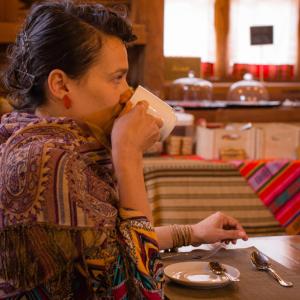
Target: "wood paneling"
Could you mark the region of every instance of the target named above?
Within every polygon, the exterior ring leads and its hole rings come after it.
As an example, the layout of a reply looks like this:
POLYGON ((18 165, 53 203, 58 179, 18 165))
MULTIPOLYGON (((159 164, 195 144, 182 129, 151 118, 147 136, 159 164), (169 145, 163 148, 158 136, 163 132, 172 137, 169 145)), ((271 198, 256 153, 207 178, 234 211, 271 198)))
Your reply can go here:
POLYGON ((144 85, 159 95, 163 89, 164 77, 164 68, 163 45, 163 26, 164 4, 164 0, 136 0, 132 2, 132 7, 135 9, 134 22, 140 24, 145 24, 147 33, 147 43, 144 49, 144 53, 142 69, 138 70, 141 77, 140 83, 144 85))
POLYGON ((143 84, 144 79, 143 72, 139 71, 144 69, 143 64, 144 66, 144 46, 142 45, 133 45, 128 48, 128 54, 129 66, 130 66, 127 78, 129 86, 136 87, 140 84, 143 84))
POLYGON ((137 40, 132 43, 135 45, 146 45, 147 41, 147 35, 146 28, 144 24, 133 24, 133 31, 136 36, 137 36, 137 40))
POLYGON ((20 27, 20 24, 12 22, 0 22, 0 44, 6 44, 11 43, 15 41, 16 35, 20 27))
POLYGON ((0 21, 4 21, 5 19, 5 8, 4 1, 2 0, 0 0, 0 21))
MULTIPOLYGON (((0 21, 7 22, 18 22, 24 19, 28 10, 28 6, 24 3, 27 1, 15 0, 0 0, 0 11, 1 9, 0 16, 0 21)), ((31 3, 27 4, 30 5, 30 4, 31 3)))

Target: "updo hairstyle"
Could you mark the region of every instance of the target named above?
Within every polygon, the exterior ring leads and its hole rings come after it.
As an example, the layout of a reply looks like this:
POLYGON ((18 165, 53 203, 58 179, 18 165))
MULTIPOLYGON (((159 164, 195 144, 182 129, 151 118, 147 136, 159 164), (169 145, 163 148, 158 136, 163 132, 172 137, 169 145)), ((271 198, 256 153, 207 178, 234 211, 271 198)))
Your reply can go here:
POLYGON ((47 1, 34 5, 25 20, 22 28, 17 36, 16 41, 8 50, 8 64, 2 79, 12 105, 16 109, 34 109, 46 102, 46 91, 45 86, 49 73, 54 69, 59 69, 63 71, 72 79, 79 79, 92 65, 102 45, 101 33, 118 37, 126 44, 136 39, 131 27, 124 14, 100 4, 83 4, 68 0, 66 1, 47 1))

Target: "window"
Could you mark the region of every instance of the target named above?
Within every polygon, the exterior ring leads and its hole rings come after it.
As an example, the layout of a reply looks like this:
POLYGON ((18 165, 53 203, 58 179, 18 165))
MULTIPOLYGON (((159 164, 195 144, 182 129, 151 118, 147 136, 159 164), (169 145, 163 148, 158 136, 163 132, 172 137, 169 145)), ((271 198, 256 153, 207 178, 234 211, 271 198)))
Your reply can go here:
POLYGON ((232 73, 235 78, 238 78, 247 71, 251 72, 254 76, 259 77, 259 72, 263 75, 265 79, 276 80, 290 80, 293 78, 295 66, 297 62, 297 41, 298 19, 298 0, 231 0, 230 19, 230 27, 229 50, 230 52, 229 63, 232 68, 232 73), (268 26, 273 25, 273 45, 253 46, 250 45, 250 26, 268 26))
POLYGON ((296 66, 300 64, 298 60, 298 40, 299 0, 228 0, 230 5, 222 6, 224 0, 165 0, 164 47, 164 56, 200 57, 202 64, 201 70, 202 77, 239 80, 245 72, 250 72, 257 78, 275 81, 286 81, 295 80, 296 66), (269 26, 273 26, 273 45, 250 46, 250 26, 269 26), (214 19, 215 14, 223 21, 215 24, 214 19), (224 23, 229 29, 229 34, 223 30, 224 23), (218 33, 218 46, 214 39, 218 33))
MULTIPOLYGON (((164 19, 164 56, 196 57, 200 57, 202 63, 213 63, 215 62, 215 45, 214 22, 214 0, 165 0, 164 19)), ((206 64, 202 64, 203 68, 206 64)))

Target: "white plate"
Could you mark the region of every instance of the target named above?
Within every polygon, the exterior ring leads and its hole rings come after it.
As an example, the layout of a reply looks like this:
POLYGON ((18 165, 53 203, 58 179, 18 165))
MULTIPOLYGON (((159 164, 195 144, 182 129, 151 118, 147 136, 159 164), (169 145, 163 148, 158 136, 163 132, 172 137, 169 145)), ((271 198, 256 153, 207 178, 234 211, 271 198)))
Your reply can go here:
MULTIPOLYGON (((164 272, 167 277, 171 280, 178 283, 188 286, 198 287, 205 288, 217 288, 225 286, 231 283, 227 277, 213 274, 209 267, 208 262, 181 262, 179 263, 171 264, 164 268, 164 272)), ((240 276, 240 272, 235 268, 225 264, 221 264, 226 268, 228 273, 235 278, 237 278, 240 276)))

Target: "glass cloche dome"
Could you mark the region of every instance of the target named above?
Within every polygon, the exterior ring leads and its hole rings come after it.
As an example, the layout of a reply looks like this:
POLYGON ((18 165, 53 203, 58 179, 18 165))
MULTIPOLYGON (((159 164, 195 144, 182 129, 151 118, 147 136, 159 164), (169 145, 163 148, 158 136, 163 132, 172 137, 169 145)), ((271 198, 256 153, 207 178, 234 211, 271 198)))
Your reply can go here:
POLYGON ((243 80, 233 83, 230 87, 227 97, 228 100, 232 100, 244 102, 256 102, 262 100, 269 100, 269 95, 267 90, 263 83, 259 82, 260 81, 253 80, 253 78, 252 74, 248 73, 247 73, 243 76, 243 80))
POLYGON ((189 71, 188 77, 180 78, 173 81, 170 87, 170 94, 169 96, 170 100, 212 100, 212 83, 206 80, 199 78, 195 77, 193 71, 189 71))

